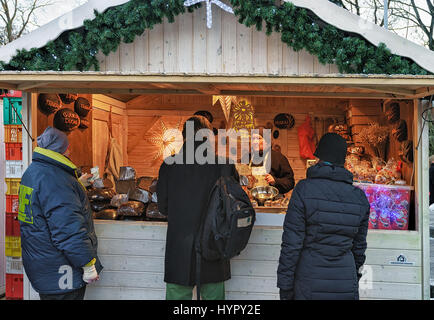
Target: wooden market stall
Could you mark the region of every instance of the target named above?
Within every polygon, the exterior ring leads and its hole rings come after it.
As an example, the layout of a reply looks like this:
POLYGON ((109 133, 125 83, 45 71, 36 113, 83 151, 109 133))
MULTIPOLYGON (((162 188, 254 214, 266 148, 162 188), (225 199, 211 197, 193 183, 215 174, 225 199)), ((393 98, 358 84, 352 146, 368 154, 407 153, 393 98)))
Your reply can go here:
MULTIPOLYGON (((339 73, 336 64, 324 65, 313 55, 304 50, 297 52, 283 44, 277 32, 269 36, 239 23, 234 15, 220 10, 213 10, 213 26, 207 30, 205 7, 176 17, 175 23, 163 22, 128 44, 124 43, 107 56, 100 52, 98 56, 101 71, 72 72, 50 71, 0 71, 0 87, 26 91, 23 100, 23 120, 34 138, 53 122, 53 115, 44 115, 39 108, 38 98, 43 94, 76 94, 90 102, 92 109, 87 118, 87 128, 76 129, 69 134, 73 163, 87 169, 97 166, 104 168, 111 133, 120 145, 123 165, 135 168, 137 177, 146 176, 157 177, 161 161, 161 141, 165 130, 180 127, 187 118, 200 110, 209 111, 214 118, 212 124, 216 129, 227 128, 233 113, 226 117, 220 102, 215 103, 214 96, 230 96, 247 101, 254 109, 254 126, 270 126, 276 130, 273 120, 277 114, 286 113, 294 117, 294 127, 280 130, 273 142, 288 159, 294 171, 296 182, 305 178, 307 163, 300 156, 297 128, 310 116, 317 140, 335 123, 347 126, 347 134, 355 147, 364 147, 367 154, 374 154, 359 133, 374 123, 388 128, 389 144, 383 159, 401 159, 402 142, 393 135, 388 113, 392 104, 399 113, 398 120, 404 120, 407 126, 405 141, 413 141, 412 160, 402 161, 401 178, 411 191, 408 209, 408 226, 402 230, 369 229, 367 258, 360 286, 361 299, 430 299, 429 269, 428 156, 428 134, 421 115, 428 105, 424 97, 434 94, 434 75, 368 75, 339 73)), ((94 220, 99 244, 98 252, 105 268, 98 283, 87 286, 86 299, 165 299, 165 285, 163 281, 166 223, 154 221, 114 221, 94 220)), ((276 272, 280 249, 284 214, 267 212, 264 208, 257 208, 258 219, 246 250, 231 261, 232 275, 226 286, 227 299, 278 299, 276 272)), ((415 51, 412 55, 427 71, 434 72, 432 61, 433 53, 421 47, 414 47, 401 38, 393 53, 404 57, 415 51)), ((350 28, 359 17, 351 17, 325 0, 319 8, 309 8, 319 15, 330 6, 345 18, 350 28)), ((25 167, 30 163, 33 145, 28 135, 23 135, 23 156, 25 167)), ((384 35, 383 40, 392 48, 397 39, 387 31, 374 29, 371 33, 384 35)), ((25 279, 25 299, 38 299, 37 295, 25 279)), ((0 57, 14 49, 26 47, 24 42, 0 50, 0 57)), ((375 179, 359 172, 357 177, 362 181, 375 179)), ((77 13, 91 9, 87 5, 78 9, 77 13)), ((43 37, 37 29, 30 37, 43 37)), ((62 103, 63 107, 74 109, 74 104, 62 103)), ((56 35, 44 36, 44 40, 54 40, 56 35)), ((293 1, 295 5, 306 6, 303 1, 293 1)))

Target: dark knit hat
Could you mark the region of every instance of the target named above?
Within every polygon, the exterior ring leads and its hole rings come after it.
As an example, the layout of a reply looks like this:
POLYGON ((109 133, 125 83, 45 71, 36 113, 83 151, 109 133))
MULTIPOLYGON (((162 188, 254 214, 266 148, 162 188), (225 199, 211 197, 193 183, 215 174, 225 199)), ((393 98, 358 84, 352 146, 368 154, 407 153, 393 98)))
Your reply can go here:
POLYGON ((320 140, 317 148, 314 154, 317 157, 321 160, 340 166, 344 166, 347 152, 347 144, 344 138, 338 134, 334 133, 326 133, 320 140))

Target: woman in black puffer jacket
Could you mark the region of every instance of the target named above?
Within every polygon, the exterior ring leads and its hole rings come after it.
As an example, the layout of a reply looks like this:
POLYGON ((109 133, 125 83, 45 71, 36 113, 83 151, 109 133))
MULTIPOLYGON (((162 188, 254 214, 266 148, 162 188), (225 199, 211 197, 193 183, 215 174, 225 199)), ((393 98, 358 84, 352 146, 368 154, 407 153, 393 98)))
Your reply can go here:
POLYGON ((296 299, 359 299, 358 286, 358 281, 360 277, 359 269, 365 262, 366 239, 370 207, 369 203, 363 191, 353 186, 353 175, 344 168, 347 146, 345 140, 337 134, 330 133, 322 136, 315 154, 320 160, 318 164, 308 169, 306 179, 299 182, 294 189, 285 219, 282 240, 282 245, 277 274, 278 278, 277 286, 280 287, 281 300, 296 299))

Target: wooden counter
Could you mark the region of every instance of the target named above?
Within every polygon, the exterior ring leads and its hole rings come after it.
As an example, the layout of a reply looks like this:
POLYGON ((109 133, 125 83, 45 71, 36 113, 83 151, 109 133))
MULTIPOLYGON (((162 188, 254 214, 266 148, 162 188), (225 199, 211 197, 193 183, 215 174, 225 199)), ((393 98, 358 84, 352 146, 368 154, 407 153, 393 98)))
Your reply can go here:
MULTIPOLYGON (((139 222, 94 220, 99 243, 98 254, 105 268, 101 274, 101 281, 87 286, 86 299, 165 299, 164 266, 165 243, 167 224, 163 222, 139 222)), ((422 299, 420 235, 415 231, 392 231, 370 230, 368 234, 368 242, 367 257, 365 269, 368 273, 361 279, 360 288, 361 299, 422 299), (394 264, 399 256, 403 256, 407 259, 401 264, 394 264)), ((227 300, 240 299, 279 299, 276 275, 281 244, 282 228, 270 225, 283 221, 284 215, 274 214, 259 214, 247 248, 239 256, 231 260, 232 278, 226 282, 226 296, 227 300)), ((24 285, 24 299, 39 299, 38 295, 31 289, 26 277, 24 285)))

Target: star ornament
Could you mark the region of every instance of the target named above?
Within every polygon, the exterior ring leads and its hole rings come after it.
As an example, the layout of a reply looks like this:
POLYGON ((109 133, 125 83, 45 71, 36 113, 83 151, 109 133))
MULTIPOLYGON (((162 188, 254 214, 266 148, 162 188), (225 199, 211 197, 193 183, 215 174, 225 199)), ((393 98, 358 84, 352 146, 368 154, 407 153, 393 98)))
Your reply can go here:
POLYGON ((202 2, 206 2, 207 16, 207 25, 208 29, 211 29, 212 25, 212 11, 211 7, 213 3, 214 4, 221 8, 223 10, 232 14, 234 14, 233 9, 219 0, 186 0, 183 5, 188 7, 196 4, 202 2))
POLYGON ((172 128, 168 128, 168 126, 160 119, 160 127, 158 131, 150 137, 145 140, 149 141, 154 146, 155 152, 154 156, 152 160, 154 162, 162 159, 161 157, 173 156, 175 154, 181 149, 183 142, 182 138, 182 134, 180 134, 181 122, 182 119, 180 119, 176 126, 172 128))
POLYGON ((224 113, 224 115, 226 119, 226 121, 229 121, 229 117, 231 110, 231 105, 234 104, 234 105, 237 104, 238 100, 236 96, 213 96, 213 106, 218 102, 219 102, 221 106, 224 113))

